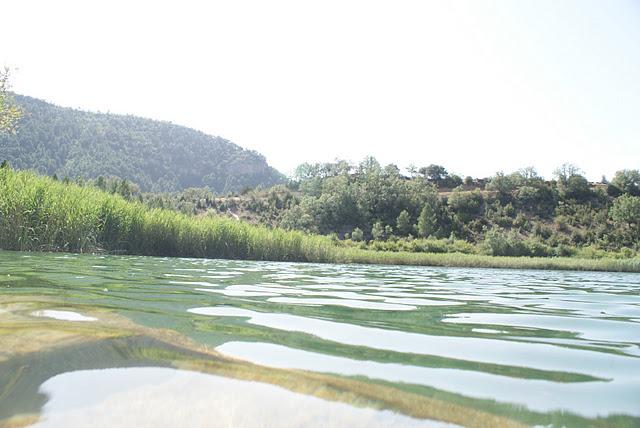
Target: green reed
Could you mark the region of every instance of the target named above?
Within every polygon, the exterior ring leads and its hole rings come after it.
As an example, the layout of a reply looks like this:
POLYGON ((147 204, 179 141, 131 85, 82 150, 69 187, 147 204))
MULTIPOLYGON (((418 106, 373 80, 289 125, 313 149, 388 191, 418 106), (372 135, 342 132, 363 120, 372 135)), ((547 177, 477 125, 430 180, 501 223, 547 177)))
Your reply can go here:
POLYGON ((605 258, 599 259, 591 259, 572 257, 527 257, 495 256, 455 253, 423 253, 401 252, 388 252, 365 250, 353 248, 342 248, 335 258, 335 262, 375 264, 436 266, 515 269, 569 270, 607 271, 622 272, 640 272, 640 257, 624 259, 605 258))
POLYGON ((0 173, 0 248, 14 250, 70 251, 75 252, 100 251, 144 255, 300 261, 329 261, 334 248, 329 239, 317 236, 306 236, 301 233, 255 226, 230 219, 210 216, 188 216, 172 211, 146 208, 140 203, 127 201, 119 196, 106 193, 95 188, 63 183, 31 172, 2 169, 0 173))

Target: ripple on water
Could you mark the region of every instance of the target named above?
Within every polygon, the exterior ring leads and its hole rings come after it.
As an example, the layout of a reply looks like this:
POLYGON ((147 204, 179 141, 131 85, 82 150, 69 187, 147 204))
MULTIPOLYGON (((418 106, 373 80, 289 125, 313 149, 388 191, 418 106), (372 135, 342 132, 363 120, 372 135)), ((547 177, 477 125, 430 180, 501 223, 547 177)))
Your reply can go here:
POLYGON ((241 287, 233 288, 228 287, 224 289, 207 289, 197 288, 194 290, 204 292, 220 294, 225 296, 232 297, 258 297, 277 296, 280 294, 264 291, 252 291, 249 289, 245 289, 241 287))
POLYGON ((322 339, 352 346, 361 346, 382 350, 427 355, 493 364, 584 374, 599 378, 605 377, 610 378, 625 377, 638 382, 640 377, 640 359, 619 355, 561 347, 542 343, 531 343, 489 338, 463 337, 431 335, 384 329, 287 314, 260 312, 233 307, 220 306, 187 309, 191 313, 209 316, 244 317, 249 318, 248 323, 285 331, 305 333, 316 336, 322 339))
POLYGON ((497 325, 543 329, 572 332, 585 339, 601 341, 616 341, 636 343, 640 343, 640 328, 627 322, 611 320, 591 319, 563 316, 524 314, 471 313, 458 313, 442 320, 443 322, 461 324, 488 325, 497 325))
POLYGON ((341 298, 305 298, 283 297, 273 297, 266 300, 273 303, 318 306, 341 306, 358 309, 386 310, 389 311, 408 311, 417 309, 417 307, 409 305, 370 301, 366 300, 357 300, 341 298))
MULTIPOLYGON (((93 316, 93 309, 105 308, 120 313, 147 327, 169 328, 211 346, 234 342, 276 342, 280 348, 244 345, 223 345, 219 350, 262 364, 317 371, 358 377, 358 381, 393 382, 420 395, 435 394, 450 403, 461 402, 448 393, 463 395, 469 408, 482 408, 498 415, 508 415, 535 425, 587 426, 591 421, 577 422, 572 412, 582 415, 611 415, 600 423, 637 425, 640 418, 626 420, 628 415, 638 415, 640 390, 640 294, 640 274, 411 267, 311 264, 110 256, 29 254, 0 252, 0 286, 4 295, 19 295, 17 301, 34 300, 35 306, 11 305, 0 317, 7 322, 38 309, 72 309, 93 316), (191 313, 219 317, 239 317, 231 323, 198 315, 187 317, 186 308, 192 308, 191 313)), ((74 323, 69 320, 43 323, 31 317, 31 324, 89 331, 100 326, 103 315, 97 323, 74 323)), ((34 392, 23 400, 41 405, 41 397, 34 392)), ((0 367, 0 377, 12 371, 0 367)))
POLYGON ((520 378, 459 369, 423 367, 391 363, 382 363, 333 356, 266 343, 254 342, 229 342, 215 348, 219 352, 232 357, 246 360, 256 364, 277 368, 302 370, 351 376, 361 376, 388 381, 429 386, 450 392, 482 399, 495 399, 504 402, 520 405, 534 411, 568 411, 587 417, 605 416, 618 413, 623 413, 640 415, 640 409, 634 399, 635 390, 632 383, 623 381, 615 383, 603 381, 564 383, 545 380, 520 378))

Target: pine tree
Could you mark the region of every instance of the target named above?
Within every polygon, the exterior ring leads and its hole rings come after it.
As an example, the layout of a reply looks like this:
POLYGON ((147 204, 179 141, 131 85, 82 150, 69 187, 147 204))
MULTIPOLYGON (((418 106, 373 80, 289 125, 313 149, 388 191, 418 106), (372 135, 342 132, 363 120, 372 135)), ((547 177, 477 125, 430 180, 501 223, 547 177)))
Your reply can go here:
POLYGON ((382 223, 378 221, 378 222, 374 223, 374 224, 371 231, 372 238, 375 240, 383 240, 385 237, 385 229, 382 224, 382 223))
POLYGON ((435 233, 437 225, 437 218, 434 210, 432 206, 427 203, 422 209, 419 217, 417 226, 418 236, 425 238, 435 233))
POLYGON ((397 231, 400 236, 406 236, 410 233, 412 228, 411 225, 410 217, 409 213, 405 210, 400 212, 397 218, 397 231))

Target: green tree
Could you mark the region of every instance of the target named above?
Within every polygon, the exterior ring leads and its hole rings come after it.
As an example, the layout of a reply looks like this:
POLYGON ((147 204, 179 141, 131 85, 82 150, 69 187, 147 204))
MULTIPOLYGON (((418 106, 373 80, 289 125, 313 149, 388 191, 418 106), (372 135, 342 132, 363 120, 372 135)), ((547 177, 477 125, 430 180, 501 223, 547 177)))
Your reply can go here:
POLYGON ((427 203, 422 209, 420 215, 418 219, 417 230, 418 236, 425 238, 435 233, 437 226, 437 218, 436 213, 434 209, 431 205, 427 203))
MULTIPOLYGON (((96 187, 100 188, 101 190, 105 190, 106 188, 106 181, 104 177, 103 176, 99 176, 95 182, 96 187)), ((56 178, 57 180, 57 175, 56 178)), ((55 174, 54 175, 55 177, 55 174)))
POLYGON ((573 199, 577 201, 584 201, 589 198, 592 194, 588 180, 584 176, 577 174, 575 174, 568 177, 564 182, 560 182, 560 189, 563 196, 567 199, 573 199))
POLYGON ((481 214, 484 200, 482 195, 477 189, 470 192, 466 191, 461 187, 456 187, 448 198, 448 203, 453 212, 456 213, 462 222, 467 223, 481 214))
POLYGON ((432 164, 428 166, 420 168, 418 171, 421 174, 429 181, 439 186, 443 184, 445 180, 448 176, 447 170, 441 165, 432 164))
POLYGON ((486 190, 494 191, 498 192, 500 200, 505 204, 511 200, 513 192, 517 189, 520 184, 520 175, 516 173, 507 175, 502 172, 497 172, 495 176, 492 177, 485 187, 486 190))
POLYGON ((636 169, 630 170, 624 169, 626 170, 617 171, 613 179, 611 184, 617 187, 621 192, 629 194, 635 196, 640 196, 640 171, 636 169))
POLYGON ((553 173, 557 181, 561 184, 566 184, 571 176, 582 175, 582 170, 574 164, 566 163, 555 169, 553 173))
POLYGON ((463 184, 463 179, 459 176, 455 174, 452 174, 447 176, 443 181, 442 179, 441 185, 444 187, 450 188, 454 188, 459 186, 463 184))
POLYGON ((531 166, 523 168, 521 168, 517 173, 521 178, 523 185, 532 185, 543 181, 542 177, 538 174, 535 168, 531 166))
POLYGON ((375 222, 372 228, 371 233, 373 239, 376 240, 383 240, 385 237, 385 229, 381 222, 379 221, 375 222))
POLYGON ((408 236, 412 229, 411 225, 410 214, 406 210, 402 210, 398 216, 396 221, 397 231, 400 236, 408 236))
POLYGON ((279 226, 288 230, 298 230, 310 233, 318 233, 317 224, 313 217, 306 212, 304 208, 299 205, 297 205, 288 210, 284 211, 279 222, 279 226))
POLYGON ((544 217, 552 216, 555 205, 554 195, 551 189, 545 185, 541 184, 536 186, 526 185, 519 188, 515 194, 516 201, 520 208, 544 217))
POLYGON ((357 228, 354 228, 351 234, 351 238, 353 241, 360 242, 364 240, 364 234, 362 230, 360 228, 356 227, 357 228))
POLYGON ((9 69, 5 67, 4 71, 0 70, 0 132, 7 132, 11 133, 15 132, 15 126, 21 115, 21 110, 14 102, 12 97, 8 92, 10 88, 8 80, 9 80, 9 69))
POLYGON ((637 229, 640 222, 640 196, 622 195, 615 200, 611 209, 611 218, 617 223, 625 225, 632 229, 637 229))

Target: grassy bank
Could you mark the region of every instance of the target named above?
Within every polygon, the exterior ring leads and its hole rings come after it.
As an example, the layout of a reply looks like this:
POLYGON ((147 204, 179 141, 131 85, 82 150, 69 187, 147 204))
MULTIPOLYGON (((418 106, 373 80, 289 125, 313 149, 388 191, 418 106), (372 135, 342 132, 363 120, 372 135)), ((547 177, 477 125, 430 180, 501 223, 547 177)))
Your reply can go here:
POLYGON ((348 263, 431 266, 522 269, 604 271, 621 272, 640 272, 640 258, 616 259, 611 258, 591 259, 572 257, 517 257, 495 256, 455 253, 422 253, 373 251, 350 248, 340 250, 336 256, 336 261, 348 263))
POLYGON ((0 169, 0 249, 34 251, 105 252, 144 255, 263 260, 449 266, 619 271, 640 272, 640 261, 638 257, 625 259, 536 258, 520 257, 499 257, 463 254, 441 254, 376 251, 337 247, 326 237, 256 226, 224 218, 208 216, 194 217, 168 210, 150 209, 137 202, 131 202, 91 187, 67 184, 29 172, 6 169, 0 169))

